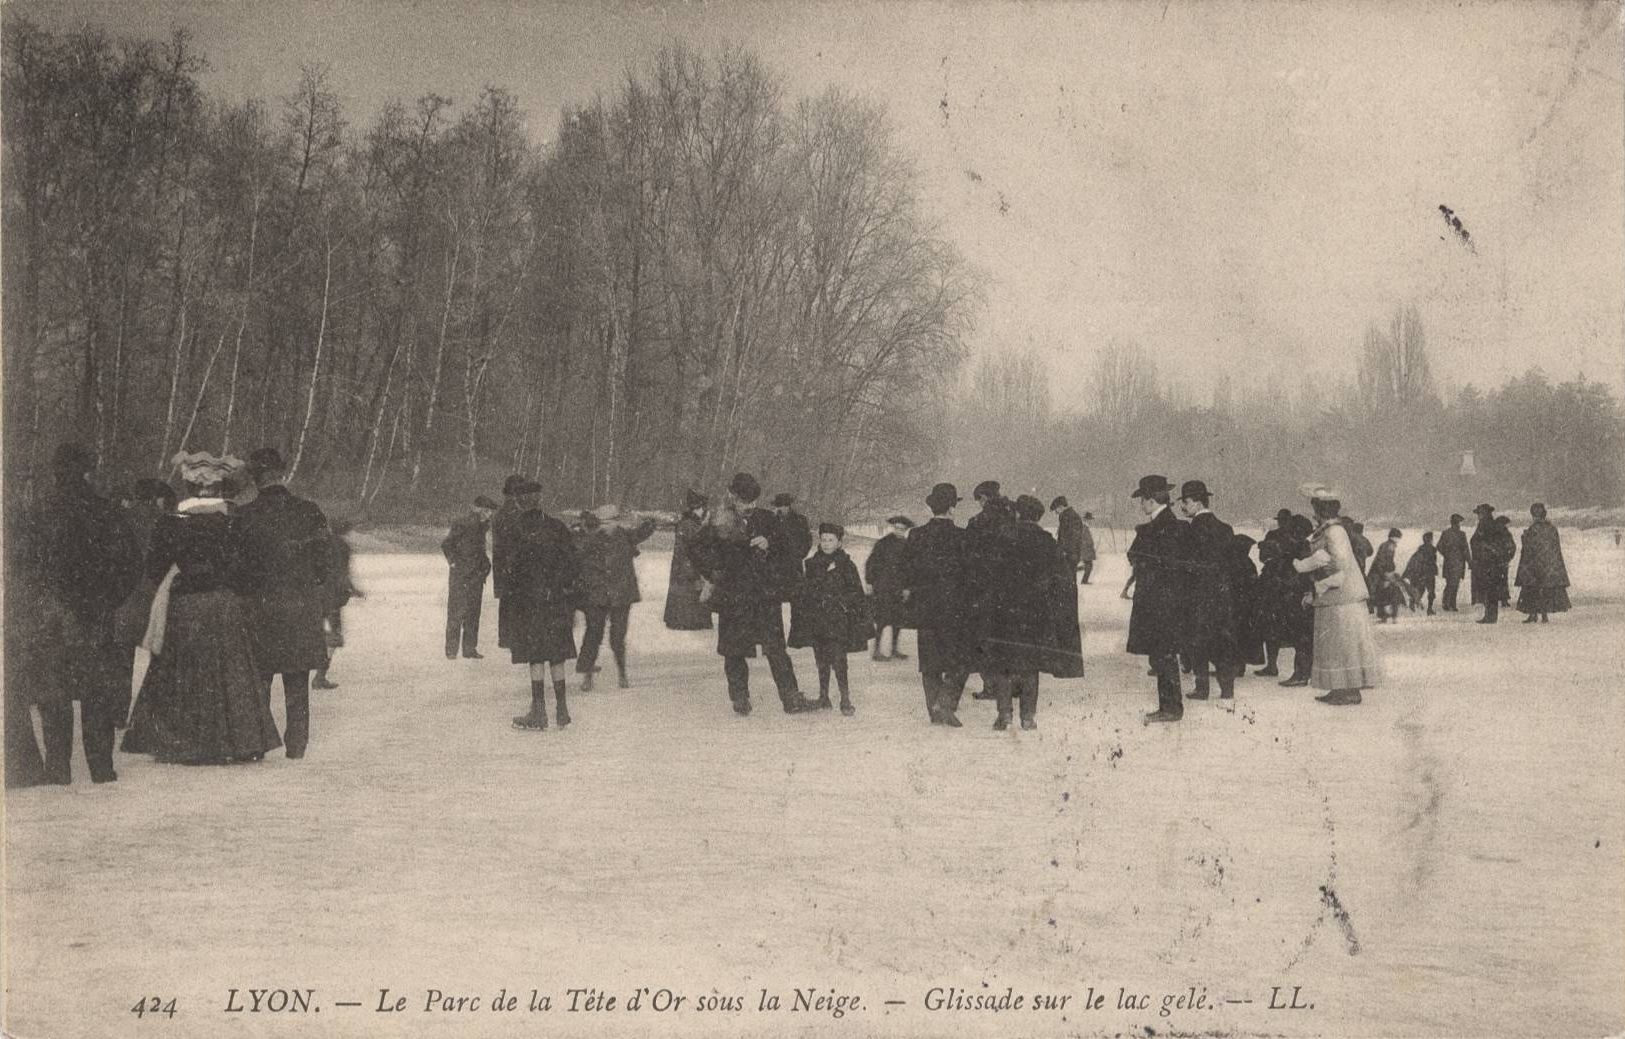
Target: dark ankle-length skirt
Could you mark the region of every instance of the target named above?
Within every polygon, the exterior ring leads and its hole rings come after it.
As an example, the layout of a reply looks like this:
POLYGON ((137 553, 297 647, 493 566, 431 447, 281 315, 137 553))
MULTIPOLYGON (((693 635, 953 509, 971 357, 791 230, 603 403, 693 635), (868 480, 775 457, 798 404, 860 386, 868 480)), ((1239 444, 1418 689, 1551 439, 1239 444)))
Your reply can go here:
POLYGON ((126 752, 155 754, 160 760, 189 763, 222 762, 253 757, 282 745, 257 669, 244 613, 234 593, 222 590, 172 596, 163 648, 150 662, 121 747, 126 752))

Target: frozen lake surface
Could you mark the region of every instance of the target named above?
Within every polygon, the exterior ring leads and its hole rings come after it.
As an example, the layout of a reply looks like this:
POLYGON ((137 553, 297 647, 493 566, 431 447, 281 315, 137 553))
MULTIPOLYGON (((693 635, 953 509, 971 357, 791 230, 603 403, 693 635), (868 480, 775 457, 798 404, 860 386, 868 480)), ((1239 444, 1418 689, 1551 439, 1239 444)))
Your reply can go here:
MULTIPOLYGON (((1355 709, 1330 709, 1269 679, 1244 678, 1234 705, 1191 703, 1182 724, 1148 729, 1139 720, 1155 698, 1142 658, 1126 657, 1122 551, 1107 554, 1082 596, 1087 678, 1043 681, 1038 732, 991 732, 992 705, 966 699, 962 731, 928 726, 914 663, 852 658, 858 716, 784 717, 761 659, 751 665, 756 714, 731 714, 711 633, 668 633, 659 622, 669 555, 646 551, 631 633, 633 689, 572 692, 573 726, 536 735, 509 726, 529 698, 525 675, 495 648, 495 607, 486 603, 483 662, 442 658, 445 568, 436 556, 363 554, 333 692, 315 692, 309 756, 224 768, 178 768, 119 754, 120 783, 93 788, 79 759, 75 785, 7 795, 6 1024, 14 1036, 492 1036, 557 1034, 1142 1035, 1604 1035, 1625 1030, 1625 823, 1620 690, 1625 555, 1606 532, 1564 532, 1577 609, 1545 626, 1471 624, 1474 615, 1409 616, 1376 632, 1390 681, 1355 709), (314 989, 319 1015, 226 1013, 231 989, 314 989), (1026 998, 1021 1011, 927 1009, 932 988, 998 997, 1009 987, 1026 998), (794 987, 860 997, 859 1009, 791 1011, 794 987), (594 987, 619 997, 615 1011, 569 1013, 567 989, 594 987), (623 1009, 642 986, 688 996, 679 1010, 623 1009), (423 1011, 428 989, 480 997, 480 1011, 423 1011), (130 1006, 148 996, 176 998, 176 1015, 136 1021, 130 1006), (1194 988, 1210 1008, 1162 1010, 1162 999, 1194 988), (405 1012, 378 1013, 380 988, 408 998, 405 1012), (1153 997, 1149 1009, 1117 1009, 1118 989, 1153 997), (500 987, 520 997, 517 1013, 488 1011, 500 987), (547 1015, 526 1012, 531 989, 553 996, 547 1015), (739 1011, 694 1009, 701 996, 740 1003, 739 1011), (1067 1005, 1033 1009, 1038 993, 1070 995, 1067 1005), (759 1011, 760 989, 782 998, 780 1012, 759 1011), (1270 1010, 1297 986, 1300 1009, 1270 1010), (1100 1010, 1082 1006, 1089 987, 1107 996, 1100 1010)), ((810 652, 794 652, 803 688, 817 688, 810 652)))

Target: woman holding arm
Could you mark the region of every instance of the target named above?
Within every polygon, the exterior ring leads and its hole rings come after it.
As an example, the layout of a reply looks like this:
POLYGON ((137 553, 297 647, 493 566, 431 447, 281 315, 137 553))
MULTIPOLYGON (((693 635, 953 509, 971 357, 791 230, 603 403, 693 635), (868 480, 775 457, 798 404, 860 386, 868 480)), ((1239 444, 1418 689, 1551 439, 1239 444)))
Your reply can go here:
POLYGON ((1310 555, 1292 562, 1296 570, 1313 576, 1314 646, 1311 680, 1315 687, 1327 691, 1316 699, 1331 705, 1349 705, 1361 703, 1361 689, 1374 687, 1380 683, 1380 664, 1371 635, 1366 609, 1367 587, 1356 558, 1346 523, 1340 516, 1338 493, 1322 485, 1306 485, 1301 489, 1311 502, 1317 526, 1310 539, 1310 555))

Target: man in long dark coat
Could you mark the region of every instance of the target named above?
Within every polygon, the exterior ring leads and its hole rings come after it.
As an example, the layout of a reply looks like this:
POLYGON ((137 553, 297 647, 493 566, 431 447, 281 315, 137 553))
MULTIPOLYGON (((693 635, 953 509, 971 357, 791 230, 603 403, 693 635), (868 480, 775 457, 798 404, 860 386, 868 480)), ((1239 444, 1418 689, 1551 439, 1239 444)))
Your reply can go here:
POLYGON ((1484 604, 1484 614, 1477 623, 1497 623, 1502 598, 1506 589, 1510 564, 1517 549, 1509 531, 1496 520, 1493 506, 1486 503, 1478 505, 1474 510, 1478 521, 1469 543, 1472 578, 1471 588, 1473 604, 1484 604))
POLYGON ((1014 703, 1019 703, 1021 729, 1035 729, 1040 673, 1055 667, 1057 584, 1063 583, 1069 592, 1073 588, 1070 571, 1054 538, 1037 523, 1044 510, 1040 500, 1024 494, 1013 503, 1014 521, 999 528, 994 536, 1001 542, 1002 567, 991 577, 989 596, 992 616, 980 646, 984 677, 991 685, 998 711, 993 727, 997 731, 1008 729, 1014 703))
POLYGON ((492 562, 487 552, 486 539, 490 524, 499 507, 491 498, 482 495, 476 498, 469 512, 454 521, 441 547, 449 568, 444 650, 447 660, 456 659, 459 654, 468 659, 482 659, 478 646, 485 581, 492 570, 492 562))
POLYGON ((1449 519, 1450 527, 1440 534, 1438 541, 1438 550, 1444 584, 1441 609, 1446 612, 1459 612, 1457 597, 1460 583, 1466 575, 1470 551, 1467 536, 1461 528, 1463 517, 1459 514, 1452 514, 1449 519))
POLYGON ((492 592, 498 603, 498 648, 507 648, 507 617, 512 609, 503 601, 510 583, 511 551, 515 534, 514 526, 524 509, 517 489, 531 481, 519 474, 511 474, 504 481, 502 489, 503 501, 490 521, 491 542, 492 592))
POLYGON ((1015 521, 1012 503, 1002 496, 999 481, 987 480, 977 484, 973 491, 973 499, 981 509, 966 524, 965 571, 964 592, 967 604, 965 638, 972 652, 971 670, 983 676, 983 688, 973 695, 973 699, 990 700, 996 698, 993 686, 979 662, 981 649, 993 619, 993 601, 998 577, 1004 564, 1003 545, 996 535, 998 531, 1015 521))
POLYGON ((508 649, 513 663, 527 665, 532 699, 528 714, 513 718, 514 727, 527 730, 547 729, 546 693, 550 679, 555 698, 557 724, 560 728, 570 725, 564 663, 576 656, 573 627, 575 611, 581 604, 580 560, 575 537, 563 521, 544 512, 540 505, 540 484, 524 480, 514 488, 519 510, 511 529, 508 596, 511 600, 508 649))
POLYGON ((773 539, 770 550, 781 592, 781 601, 791 601, 801 581, 803 562, 812 551, 813 541, 810 522, 806 516, 795 509, 795 497, 786 491, 775 495, 771 502, 772 511, 780 528, 778 536, 773 539))
POLYGON ((888 533, 876 542, 865 561, 864 576, 872 594, 875 633, 872 657, 878 661, 909 658, 898 646, 901 628, 911 625, 908 608, 903 593, 905 585, 902 568, 905 541, 914 524, 907 516, 895 515, 887 519, 888 533), (884 649, 886 629, 891 630, 891 645, 889 653, 884 649))
POLYGON ((71 442, 57 449, 52 466, 53 483, 44 499, 23 517, 14 548, 14 584, 6 589, 13 608, 7 611, 7 785, 70 784, 75 700, 80 702, 82 743, 93 783, 117 781, 112 755, 119 670, 114 662, 113 611, 134 589, 142 559, 133 529, 119 508, 96 492, 88 482, 97 462, 90 450, 71 442), (29 701, 40 710, 44 744, 43 762, 31 731, 29 701))
POLYGON ((647 518, 635 527, 622 526, 619 506, 609 505, 583 515, 583 523, 588 529, 579 539, 582 575, 583 609, 586 625, 576 669, 582 676, 582 691, 592 690, 597 657, 607 626, 611 651, 615 661, 619 688, 630 688, 627 666, 627 639, 631 606, 641 600, 635 566, 640 544, 651 536, 655 528, 655 521, 647 518))
POLYGON ((774 561, 793 553, 793 546, 786 544, 786 529, 773 512, 756 506, 761 486, 750 473, 738 473, 729 484, 725 506, 702 531, 696 543, 696 562, 715 589, 712 604, 717 610, 718 654, 723 657, 729 697, 737 714, 750 714, 748 659, 754 657, 759 646, 767 658, 785 714, 803 713, 817 708, 800 693, 786 645, 782 604, 788 594, 782 575, 774 561))
POLYGON ((939 482, 925 499, 933 519, 907 533, 902 564, 903 593, 912 610, 917 627, 917 657, 930 723, 961 728, 957 712, 969 672, 963 634, 966 627, 965 572, 966 532, 954 523, 950 512, 961 501, 953 484, 939 482))
POLYGON ((1185 602, 1188 566, 1187 529, 1170 508, 1173 486, 1161 475, 1143 476, 1131 498, 1138 500, 1147 521, 1139 525, 1127 553, 1136 580, 1128 634, 1127 653, 1147 656, 1157 679, 1158 709, 1146 716, 1147 722, 1169 722, 1181 720, 1183 712, 1179 663, 1188 611, 1185 602))
POLYGON ((284 486, 285 468, 280 452, 267 446, 250 454, 249 471, 257 487, 257 496, 235 514, 247 553, 263 576, 252 596, 245 599, 256 661, 268 697, 274 677, 281 676, 286 708, 285 756, 295 760, 304 757, 309 737, 309 672, 325 667, 328 657, 323 626, 326 584, 329 575, 331 536, 326 517, 314 503, 294 495, 284 486))
POLYGON ((1209 669, 1217 677, 1221 699, 1233 699, 1236 674, 1240 665, 1237 632, 1239 611, 1242 607, 1233 580, 1231 557, 1234 550, 1234 529, 1211 512, 1211 494, 1202 480, 1188 480, 1180 487, 1179 508, 1189 521, 1186 537, 1186 550, 1190 568, 1186 582, 1188 602, 1186 647, 1195 677, 1194 688, 1187 698, 1202 700, 1210 696, 1209 669))

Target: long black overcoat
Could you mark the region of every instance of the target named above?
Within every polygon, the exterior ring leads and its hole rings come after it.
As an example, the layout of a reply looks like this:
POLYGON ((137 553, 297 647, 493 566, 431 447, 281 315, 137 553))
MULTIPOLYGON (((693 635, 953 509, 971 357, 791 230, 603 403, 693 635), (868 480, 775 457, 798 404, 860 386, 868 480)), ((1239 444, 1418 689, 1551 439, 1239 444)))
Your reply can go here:
POLYGON ((317 505, 295 495, 279 484, 261 489, 255 499, 235 512, 236 528, 259 576, 255 589, 244 599, 257 665, 263 675, 325 668, 328 658, 323 622, 331 557, 331 536, 325 516, 317 505))
POLYGON ((1186 547, 1191 568, 1187 577, 1188 603, 1186 648, 1195 658, 1216 663, 1235 663, 1238 659, 1237 620, 1241 605, 1233 579, 1234 529, 1211 512, 1201 512, 1189 522, 1186 534, 1186 547))
POLYGON ((536 508, 520 514, 513 526, 508 588, 503 601, 511 601, 507 647, 514 663, 562 662, 576 656, 573 630, 574 612, 581 602, 581 573, 575 539, 564 523, 536 508))
POLYGON ((1132 654, 1159 656, 1184 650, 1184 630, 1186 622, 1187 529, 1170 508, 1165 507, 1150 520, 1137 526, 1136 535, 1128 550, 1128 557, 1135 576, 1135 589, 1130 618, 1127 651, 1132 654))
POLYGON ((801 648, 837 643, 846 653, 863 652, 875 632, 864 590, 855 564, 844 550, 839 548, 833 553, 815 552, 804 561, 802 582, 791 612, 792 621, 788 641, 789 646, 801 648))
POLYGON ((692 513, 686 513, 678 520, 675 531, 667 594, 663 618, 667 628, 675 630, 705 630, 712 627, 711 611, 708 605, 700 601, 702 576, 693 556, 695 543, 702 526, 698 517, 692 513))
POLYGON ((911 628, 915 626, 913 614, 902 594, 906 584, 904 569, 905 538, 890 532, 876 542, 865 562, 864 576, 874 592, 873 614, 877 627, 911 628))

